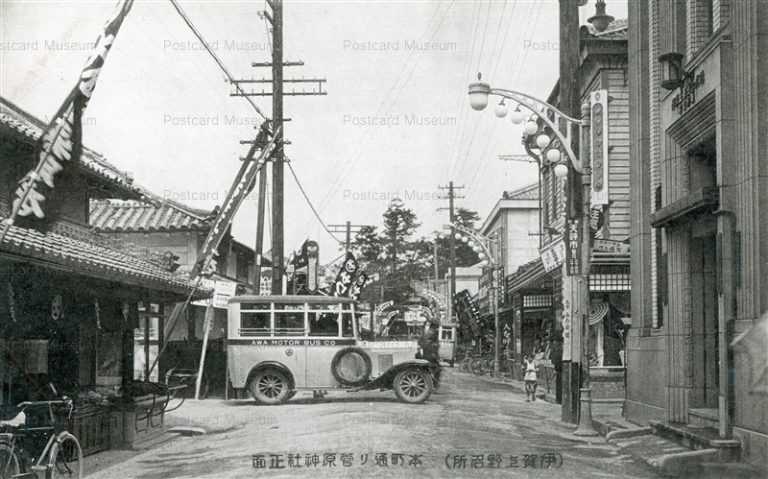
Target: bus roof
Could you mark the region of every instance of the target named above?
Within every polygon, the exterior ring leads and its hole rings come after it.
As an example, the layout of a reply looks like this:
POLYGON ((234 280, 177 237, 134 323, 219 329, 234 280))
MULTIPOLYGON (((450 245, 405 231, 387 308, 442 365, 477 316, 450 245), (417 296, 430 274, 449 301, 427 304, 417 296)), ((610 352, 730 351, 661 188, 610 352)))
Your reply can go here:
POLYGON ((301 304, 306 302, 309 303, 324 303, 328 304, 349 303, 354 303, 353 298, 316 295, 242 295, 240 296, 234 296, 229 299, 227 303, 240 303, 244 302, 255 303, 268 303, 272 302, 293 303, 301 304))

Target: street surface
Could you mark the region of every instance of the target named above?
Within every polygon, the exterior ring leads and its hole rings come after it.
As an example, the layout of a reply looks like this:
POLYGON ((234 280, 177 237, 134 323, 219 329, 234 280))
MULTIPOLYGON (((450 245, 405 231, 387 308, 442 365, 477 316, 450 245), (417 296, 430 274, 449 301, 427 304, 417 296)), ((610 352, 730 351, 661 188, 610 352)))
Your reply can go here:
POLYGON ((200 425, 210 431, 208 435, 180 438, 89 476, 93 479, 129 479, 303 477, 393 477, 445 477, 638 478, 658 477, 651 469, 618 452, 616 448, 598 437, 587 441, 569 434, 573 427, 558 422, 560 407, 541 401, 526 403, 524 395, 507 386, 488 383, 472 375, 446 369, 441 390, 422 405, 408 405, 396 402, 392 392, 358 393, 333 393, 322 400, 313 400, 310 393, 299 394, 287 404, 273 407, 257 406, 248 401, 191 401, 169 416, 168 424, 200 425))

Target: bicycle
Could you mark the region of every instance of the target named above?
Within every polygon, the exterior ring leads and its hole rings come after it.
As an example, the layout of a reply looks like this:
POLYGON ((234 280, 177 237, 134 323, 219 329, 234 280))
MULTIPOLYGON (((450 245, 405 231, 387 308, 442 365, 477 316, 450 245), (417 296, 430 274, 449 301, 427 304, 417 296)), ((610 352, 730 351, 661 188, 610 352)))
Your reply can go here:
POLYGON ((74 408, 72 400, 64 396, 61 400, 49 401, 28 401, 17 404, 20 411, 15 417, 7 421, 0 421, 0 479, 80 479, 83 475, 83 457, 81 447, 76 437, 67 431, 65 425, 55 419, 54 406, 65 406, 68 410, 66 417, 68 423, 74 408), (28 426, 25 411, 46 406, 50 425, 34 425, 28 426), (45 445, 38 456, 33 453, 44 441, 45 445))

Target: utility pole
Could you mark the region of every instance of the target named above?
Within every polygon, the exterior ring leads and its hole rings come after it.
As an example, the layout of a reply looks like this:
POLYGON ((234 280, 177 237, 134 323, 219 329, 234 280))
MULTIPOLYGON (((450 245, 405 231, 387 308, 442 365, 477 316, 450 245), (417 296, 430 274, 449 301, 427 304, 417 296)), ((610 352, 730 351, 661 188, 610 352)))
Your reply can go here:
POLYGON ((264 236, 264 226, 265 206, 267 179, 266 162, 259 171, 258 192, 257 217, 257 228, 255 250, 254 273, 253 284, 256 289, 256 295, 261 294, 261 272, 264 236))
POLYGON ((438 252, 438 243, 436 238, 433 243, 434 249, 433 253, 434 263, 435 285, 434 289, 436 290, 437 286, 437 282, 439 281, 438 252))
MULTIPOLYGON (((563 399, 562 404, 562 421, 575 423, 578 417, 580 388, 584 375, 589 373, 588 364, 581 364, 583 355, 581 341, 583 323, 589 311, 588 287, 583 274, 569 274, 568 260, 562 266, 563 278, 562 295, 566 317, 571 326, 570 344, 563 344, 564 348, 570 348, 570 360, 564 360, 562 366, 563 399)), ((581 0, 559 0, 559 38, 560 49, 559 66, 560 108, 562 112, 574 118, 581 118, 580 96, 580 85, 578 81, 578 74, 580 54, 579 15, 578 8, 581 0)), ((572 167, 567 179, 568 223, 581 217, 581 190, 582 180, 581 176, 572 167)), ((573 151, 575 155, 579 156, 578 139, 574 137, 573 151)))
MULTIPOLYGON (((449 282, 449 321, 453 322, 453 299, 456 292, 456 255, 455 246, 456 240, 455 233, 455 228, 451 227, 449 242, 450 281, 449 282)), ((454 224, 455 220, 455 214, 454 203, 455 199, 463 199, 465 196, 457 196, 455 190, 464 188, 464 186, 455 186, 452 180, 447 186, 438 186, 439 189, 448 191, 447 196, 441 197, 441 199, 448 199, 449 203, 448 209, 449 213, 449 220, 450 224, 454 224)), ((445 210, 445 208, 438 208, 438 211, 445 210)))
MULTIPOLYGON (((284 268, 283 210, 284 206, 283 190, 284 182, 284 148, 282 144, 284 133, 280 133, 272 158, 272 294, 282 294, 282 279, 284 268)), ((269 3, 272 8, 273 43, 272 50, 272 87, 273 91, 272 114, 273 132, 277 130, 282 124, 283 116, 283 92, 282 9, 282 0, 271 0, 269 3)))
POLYGON ((350 253, 351 249, 351 237, 352 233, 358 233, 361 229, 365 227, 369 227, 371 225, 357 224, 352 224, 349 220, 344 224, 332 224, 328 225, 330 232, 335 233, 345 233, 345 251, 350 253))
MULTIPOLYGON (((238 87, 243 84, 272 84, 272 91, 246 92, 239 89, 229 96, 272 96, 272 131, 278 132, 275 149, 272 156, 272 294, 282 294, 284 266, 284 147, 285 143, 283 125, 286 120, 283 116, 283 96, 288 95, 327 95, 321 88, 326 79, 283 79, 283 66, 302 66, 304 62, 283 62, 283 8, 282 0, 266 0, 272 12, 264 11, 263 15, 272 26, 272 62, 253 62, 252 67, 272 67, 272 79, 242 79, 233 81, 238 87), (284 92, 284 83, 318 83, 318 91, 284 92)), ((263 248, 263 201, 261 201, 262 192, 266 184, 265 175, 259 179, 260 190, 259 195, 260 201, 259 208, 262 225, 261 232, 257 231, 257 259, 260 260, 261 251, 258 246, 261 242, 263 248)), ((255 266, 256 274, 260 281, 260 262, 255 266)))

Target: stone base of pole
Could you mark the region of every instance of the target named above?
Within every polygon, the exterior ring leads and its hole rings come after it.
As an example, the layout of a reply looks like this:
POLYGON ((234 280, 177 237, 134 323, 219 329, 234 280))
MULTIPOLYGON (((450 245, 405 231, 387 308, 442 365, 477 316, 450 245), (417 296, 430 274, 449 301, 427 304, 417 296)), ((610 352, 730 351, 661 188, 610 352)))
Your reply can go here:
POLYGON ((579 423, 577 428, 573 434, 579 436, 597 436, 599 433, 595 430, 592 422, 591 405, 591 388, 580 388, 580 404, 579 423))

